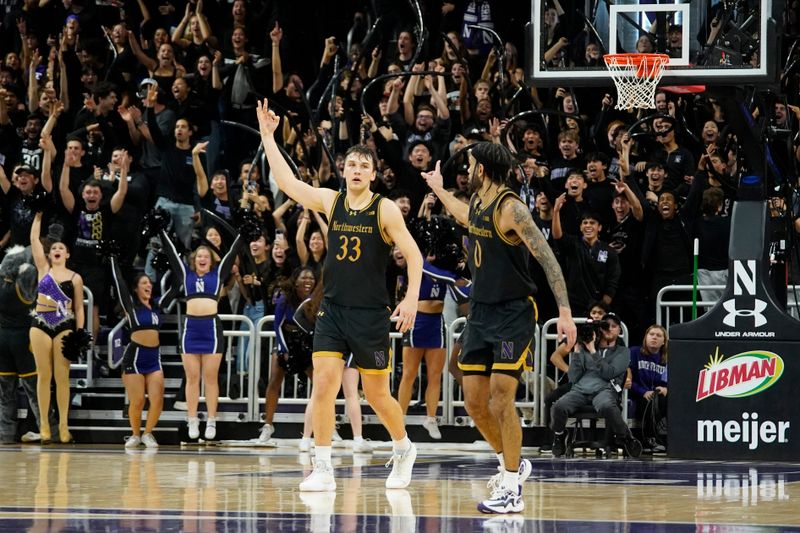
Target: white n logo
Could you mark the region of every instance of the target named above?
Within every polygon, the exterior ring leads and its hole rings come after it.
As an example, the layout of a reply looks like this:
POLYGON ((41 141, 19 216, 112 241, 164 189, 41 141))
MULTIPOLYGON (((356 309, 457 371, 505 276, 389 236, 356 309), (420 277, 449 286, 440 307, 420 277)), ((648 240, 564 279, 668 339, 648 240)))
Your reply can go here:
POLYGON ((197 293, 201 293, 204 292, 204 280, 202 279, 197 279, 195 283, 195 289, 197 293))
POLYGON ((734 260, 733 270, 734 280, 734 295, 739 296, 745 294, 755 297, 756 291, 756 277, 757 273, 756 266, 756 260, 747 260, 746 263, 738 260, 734 260), (742 292, 743 287, 746 292, 742 292))

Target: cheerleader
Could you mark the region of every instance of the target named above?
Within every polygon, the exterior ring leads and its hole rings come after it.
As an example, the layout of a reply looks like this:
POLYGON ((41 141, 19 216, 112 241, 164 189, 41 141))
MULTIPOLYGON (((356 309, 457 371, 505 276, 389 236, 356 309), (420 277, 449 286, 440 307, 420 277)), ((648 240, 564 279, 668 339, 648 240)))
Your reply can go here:
POLYGON ((152 433, 163 408, 164 380, 160 357, 159 327, 161 320, 158 306, 152 303, 152 282, 145 273, 138 273, 133 280, 133 296, 129 291, 117 258, 110 255, 112 274, 119 302, 123 309, 130 329, 130 341, 123 356, 123 381, 129 400, 129 407, 128 411, 132 434, 125 443, 125 448, 134 448, 142 444, 149 448, 157 448, 158 444, 152 433), (145 392, 150 400, 144 434, 141 434, 141 419, 145 401, 145 392))
POLYGON ((36 212, 31 228, 31 250, 38 273, 38 292, 30 334, 30 341, 36 364, 37 374, 37 395, 39 407, 40 432, 42 445, 52 442, 51 430, 47 414, 50 408, 51 382, 55 377, 56 387, 56 399, 59 415, 59 439, 63 444, 73 441, 68 426, 68 417, 70 394, 69 383, 70 361, 63 354, 63 342, 70 332, 83 330, 85 319, 83 303, 83 282, 80 275, 66 267, 69 251, 60 236, 48 235, 49 244, 45 247, 40 240, 42 213, 36 212))
POLYGON ((187 380, 185 389, 188 415, 188 435, 191 440, 199 439, 199 420, 197 415, 201 374, 205 385, 205 398, 208 414, 204 436, 206 440, 216 440, 216 416, 219 394, 218 374, 222 356, 223 340, 222 326, 218 314, 218 303, 226 280, 229 276, 242 241, 242 235, 238 236, 225 256, 218 263, 212 250, 206 245, 198 246, 191 255, 188 262, 183 261, 165 231, 161 228, 160 233, 163 247, 169 260, 172 273, 183 287, 183 295, 186 299, 186 313, 181 340, 182 359, 187 380))

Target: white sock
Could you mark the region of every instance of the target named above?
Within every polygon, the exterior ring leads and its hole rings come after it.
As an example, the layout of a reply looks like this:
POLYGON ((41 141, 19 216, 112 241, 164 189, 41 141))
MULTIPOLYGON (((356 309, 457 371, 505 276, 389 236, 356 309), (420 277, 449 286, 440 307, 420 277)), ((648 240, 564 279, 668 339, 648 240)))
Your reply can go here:
POLYGON ((208 417, 206 425, 209 426, 216 427, 216 418, 208 417))
POLYGON ((406 451, 413 445, 406 434, 401 440, 393 441, 393 451, 395 454, 402 455, 406 451))
POLYGON ((359 436, 354 436, 353 439, 354 443, 359 443, 363 442, 363 436, 359 436))
POLYGON ((505 468, 503 452, 500 452, 496 454, 501 470, 505 470, 505 468))
POLYGON ((436 417, 434 416, 428 416, 426 417, 428 422, 436 423, 436 417))
POLYGON ((512 471, 505 470, 503 473, 502 486, 504 489, 513 491, 516 493, 519 489, 519 476, 517 471, 510 472, 512 471))
POLYGON ((189 424, 199 424, 199 418, 197 417, 189 417, 188 420, 189 424))
POLYGON ((331 446, 316 446, 314 450, 315 454, 315 459, 317 463, 323 462, 330 465, 331 463, 331 446))

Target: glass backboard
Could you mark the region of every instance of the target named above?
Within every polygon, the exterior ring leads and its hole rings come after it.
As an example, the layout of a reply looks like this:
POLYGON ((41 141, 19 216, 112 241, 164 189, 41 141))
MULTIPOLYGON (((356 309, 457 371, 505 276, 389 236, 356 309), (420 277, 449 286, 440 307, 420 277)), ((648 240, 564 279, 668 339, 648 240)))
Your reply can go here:
POLYGON ((670 54, 670 61, 662 79, 661 85, 719 85, 774 82, 778 52, 774 3, 781 0, 638 0, 532 0, 531 22, 527 27, 527 74, 529 82, 537 86, 594 86, 611 84, 602 56, 608 53, 657 52, 670 54))

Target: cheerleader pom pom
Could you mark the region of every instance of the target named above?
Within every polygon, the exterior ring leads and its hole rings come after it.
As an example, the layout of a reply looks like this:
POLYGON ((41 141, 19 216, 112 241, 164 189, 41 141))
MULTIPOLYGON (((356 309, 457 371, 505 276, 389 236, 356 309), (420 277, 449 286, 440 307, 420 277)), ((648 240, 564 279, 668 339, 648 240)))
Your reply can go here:
POLYGON ((35 194, 27 196, 23 195, 22 200, 23 205, 35 213, 40 212, 44 212, 51 204, 51 195, 43 190, 35 194))
POLYGON ((152 258, 151 262, 151 266, 158 272, 167 272, 170 268, 169 260, 166 254, 162 253, 158 253, 152 258))
POLYGON ((263 230, 260 218, 255 212, 245 209, 239 209, 236 213, 236 220, 240 234, 248 243, 256 240, 263 235, 263 230))
POLYGON ((96 247, 98 252, 105 258, 118 258, 121 254, 122 251, 120 243, 114 239, 107 239, 99 241, 98 242, 96 247))
POLYGON ((92 340, 92 334, 82 328, 69 332, 62 340, 62 355, 72 362, 78 362, 82 356, 85 356, 91 348, 92 340))
POLYGON ((155 208, 148 213, 143 219, 142 226, 142 235, 146 238, 150 238, 158 234, 169 227, 171 218, 169 212, 168 212, 162 208, 155 208))

